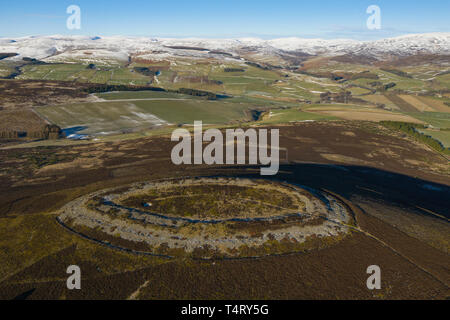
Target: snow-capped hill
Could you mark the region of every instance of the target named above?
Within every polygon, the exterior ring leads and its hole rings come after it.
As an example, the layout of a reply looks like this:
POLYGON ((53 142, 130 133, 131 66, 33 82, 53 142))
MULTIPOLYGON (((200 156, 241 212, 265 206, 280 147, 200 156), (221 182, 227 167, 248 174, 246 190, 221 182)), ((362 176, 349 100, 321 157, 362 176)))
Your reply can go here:
POLYGON ((288 52, 299 52, 314 55, 332 55, 353 54, 369 56, 381 59, 386 55, 393 55, 402 56, 426 53, 435 54, 450 54, 450 33, 433 33, 410 35, 373 41, 360 41, 341 39, 333 40, 290 38, 284 38, 269 40, 254 38, 228 39, 199 39, 195 38, 179 39, 134 37, 115 36, 111 37, 67 36, 56 35, 52 36, 26 37, 13 39, 9 38, 0 39, 0 52, 14 52, 20 55, 7 59, 20 59, 27 57, 60 61, 85 55, 101 59, 106 58, 124 60, 130 55, 144 51, 147 55, 163 53, 167 56, 182 55, 202 56, 200 52, 194 52, 194 49, 226 52, 237 56, 250 48, 253 52, 258 50, 260 54, 288 52))
POLYGON ((359 45, 360 43, 354 40, 340 39, 334 40, 312 39, 290 38, 279 38, 281 39, 268 40, 266 43, 274 48, 286 51, 301 51, 310 54, 327 53, 340 52, 344 50, 348 50, 353 48, 359 45))
POLYGON ((436 54, 450 54, 450 33, 434 33, 430 34, 409 35, 393 38, 384 39, 371 42, 365 42, 360 47, 361 52, 367 55, 387 54, 402 55, 410 55, 423 53, 436 54))

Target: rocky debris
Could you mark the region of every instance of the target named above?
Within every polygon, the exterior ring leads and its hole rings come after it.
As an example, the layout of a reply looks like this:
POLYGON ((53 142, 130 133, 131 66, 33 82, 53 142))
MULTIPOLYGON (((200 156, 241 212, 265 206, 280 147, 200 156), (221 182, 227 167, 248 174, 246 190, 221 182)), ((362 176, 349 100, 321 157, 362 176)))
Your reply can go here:
POLYGON ((280 214, 280 209, 271 208, 265 212, 264 217, 246 217, 238 216, 227 219, 194 219, 141 210, 120 205, 120 201, 140 193, 144 193, 157 187, 161 188, 177 185, 204 185, 221 182, 226 184, 264 186, 264 182, 245 179, 217 178, 202 178, 200 179, 185 179, 134 184, 129 186, 128 190, 115 194, 113 190, 103 190, 77 199, 69 203, 63 208, 59 217, 59 221, 75 231, 79 225, 92 230, 99 230, 106 234, 137 243, 145 243, 151 248, 157 249, 163 246, 173 249, 183 249, 186 253, 191 254, 196 250, 206 248, 229 255, 232 251, 239 256, 239 249, 243 247, 261 247, 268 242, 279 241, 289 241, 297 243, 303 243, 309 238, 337 237, 348 232, 348 226, 351 216, 344 205, 337 199, 326 193, 306 187, 290 185, 282 183, 266 182, 269 186, 276 186, 283 187, 286 192, 295 192, 304 204, 302 212, 292 213, 292 216, 280 214), (266 228, 259 230, 256 235, 252 229, 255 222, 266 222, 266 228), (238 223, 238 228, 225 228, 234 223, 238 223), (92 200, 101 199, 101 203, 92 200))

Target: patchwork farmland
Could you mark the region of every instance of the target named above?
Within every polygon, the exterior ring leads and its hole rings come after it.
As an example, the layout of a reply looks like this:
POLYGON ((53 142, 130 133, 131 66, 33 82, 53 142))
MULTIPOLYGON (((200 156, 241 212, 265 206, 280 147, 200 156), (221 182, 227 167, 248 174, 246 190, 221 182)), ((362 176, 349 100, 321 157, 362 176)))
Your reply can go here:
POLYGON ((163 39, 115 37, 26 37, 11 41, 0 38, 0 133, 0 299, 448 299, 449 276, 450 122, 450 37, 432 34, 364 42, 340 40, 288 39, 163 39), (183 128, 191 132, 194 121, 201 120, 205 128, 270 130, 279 133, 279 169, 275 176, 260 176, 263 164, 174 164, 171 157, 176 143, 169 138, 174 129, 183 128), (77 264, 83 271, 83 290, 67 290, 67 266, 77 264), (382 289, 367 290, 367 266, 377 263, 382 270, 382 289))

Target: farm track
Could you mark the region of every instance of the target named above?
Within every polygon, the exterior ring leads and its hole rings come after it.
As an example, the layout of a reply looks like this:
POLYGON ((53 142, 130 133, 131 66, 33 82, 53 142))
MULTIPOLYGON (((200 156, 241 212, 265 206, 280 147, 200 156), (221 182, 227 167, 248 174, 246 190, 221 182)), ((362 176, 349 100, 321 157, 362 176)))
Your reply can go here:
POLYGON ((382 245, 388 248, 396 254, 398 255, 407 261, 427 274, 448 288, 450 288, 448 283, 444 282, 440 277, 418 264, 412 259, 403 254, 399 251, 394 248, 390 245, 379 238, 371 234, 370 233, 359 228, 352 228, 357 231, 358 231, 371 238, 377 241, 382 245))
POLYGON ((34 113, 40 118, 47 124, 53 124, 47 117, 43 115, 36 111, 37 110, 33 107, 34 108, 29 109, 34 113))
POLYGON ((124 102, 143 101, 188 101, 188 100, 192 101, 192 99, 184 98, 140 98, 138 99, 122 99, 106 100, 106 99, 95 101, 95 103, 103 103, 110 102, 108 103, 115 102, 124 102))
MULTIPOLYGON (((361 233, 368 237, 369 237, 375 240, 385 247, 389 248, 393 252, 407 261, 427 274, 448 288, 450 288, 448 283, 443 280, 437 275, 427 269, 416 262, 411 258, 405 255, 378 237, 363 229, 359 225, 354 226, 350 225, 346 225, 353 230, 361 233)), ((332 194, 345 204, 350 210, 354 215, 355 219, 357 220, 358 215, 369 215, 362 208, 357 205, 352 203, 348 200, 332 192, 329 192, 332 194)), ((371 216, 373 218, 379 220, 378 218, 371 216)), ((397 231, 402 233, 398 228, 397 231)), ((441 218, 443 216, 438 216, 441 218)))

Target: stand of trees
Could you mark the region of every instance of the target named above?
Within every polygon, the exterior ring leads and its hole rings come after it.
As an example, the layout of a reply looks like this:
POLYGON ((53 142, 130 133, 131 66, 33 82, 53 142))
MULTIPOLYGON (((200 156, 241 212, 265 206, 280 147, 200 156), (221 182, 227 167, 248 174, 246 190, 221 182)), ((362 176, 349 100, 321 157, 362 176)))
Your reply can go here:
POLYGON ((425 129, 425 126, 419 124, 415 124, 403 122, 384 121, 379 122, 385 127, 401 131, 413 137, 417 140, 421 142, 426 144, 435 150, 444 154, 450 155, 450 148, 445 148, 441 142, 428 135, 426 135, 416 130, 418 129, 416 128, 425 129))
POLYGON ((395 69, 380 68, 380 70, 394 74, 401 77, 408 78, 413 78, 409 74, 403 71, 395 69))
POLYGON ((352 97, 352 95, 350 91, 341 91, 343 92, 336 93, 328 92, 320 94, 320 103, 328 103, 332 102, 345 103, 349 103, 349 101, 352 97))
POLYGON ((48 139, 52 140, 59 139, 62 135, 62 131, 60 127, 56 125, 47 125, 40 130, 28 131, 24 131, 8 130, 0 131, 0 139, 15 139, 24 138, 39 139, 48 140, 48 139))
POLYGON ((0 53, 0 60, 11 57, 19 55, 16 53, 0 53))
POLYGON ((97 85, 94 85, 87 87, 84 91, 88 93, 98 93, 116 91, 166 91, 165 89, 157 87, 145 86, 140 86, 118 85, 114 85, 101 84, 97 85))
POLYGON ((244 72, 247 70, 240 68, 226 68, 225 67, 224 72, 244 72))
POLYGON ((145 67, 134 67, 133 69, 134 71, 139 73, 143 75, 152 77, 158 74, 159 70, 156 70, 145 67))
POLYGON ((159 87, 143 86, 116 85, 98 84, 100 85, 94 85, 87 87, 84 91, 88 93, 97 93, 117 91, 149 91, 170 92, 184 94, 193 96, 204 97, 210 100, 216 100, 219 98, 223 98, 226 96, 219 96, 212 92, 194 89, 186 88, 181 88, 177 90, 167 90, 159 87))
POLYGON ((216 94, 208 91, 199 90, 195 89, 183 88, 179 88, 181 89, 176 90, 177 93, 190 95, 194 96, 205 97, 209 100, 217 100, 217 98, 218 98, 216 94))
POLYGON ((380 92, 384 92, 387 91, 392 88, 396 86, 396 83, 392 82, 387 84, 386 84, 379 87, 376 89, 380 92))

